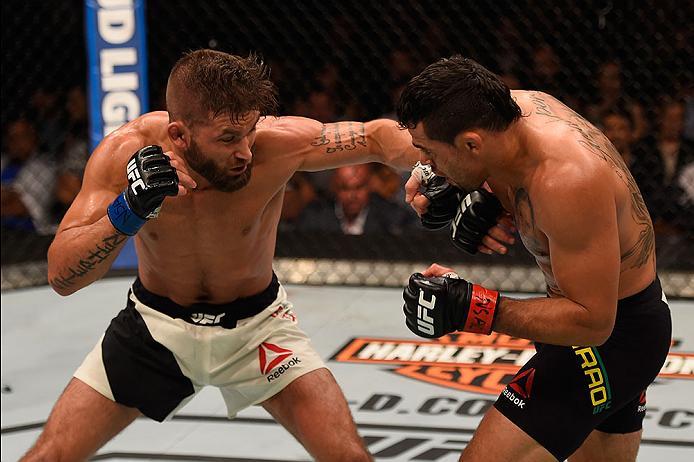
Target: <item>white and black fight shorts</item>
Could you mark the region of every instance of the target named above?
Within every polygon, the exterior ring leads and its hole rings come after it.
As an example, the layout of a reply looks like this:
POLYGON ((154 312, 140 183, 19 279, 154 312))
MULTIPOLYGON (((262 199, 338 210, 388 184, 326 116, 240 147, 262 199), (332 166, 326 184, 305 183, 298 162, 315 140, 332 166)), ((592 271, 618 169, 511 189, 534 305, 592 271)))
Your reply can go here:
POLYGON ((210 385, 220 388, 230 418, 246 407, 260 403, 275 395, 298 377, 325 366, 304 332, 299 329, 292 305, 286 298, 286 293, 274 274, 271 283, 263 292, 225 304, 197 304, 184 308, 167 298, 149 292, 137 278, 130 290, 126 307, 111 322, 105 333, 77 370, 74 376, 108 398, 123 405, 136 408, 152 419, 162 421, 171 416, 205 386, 210 385))

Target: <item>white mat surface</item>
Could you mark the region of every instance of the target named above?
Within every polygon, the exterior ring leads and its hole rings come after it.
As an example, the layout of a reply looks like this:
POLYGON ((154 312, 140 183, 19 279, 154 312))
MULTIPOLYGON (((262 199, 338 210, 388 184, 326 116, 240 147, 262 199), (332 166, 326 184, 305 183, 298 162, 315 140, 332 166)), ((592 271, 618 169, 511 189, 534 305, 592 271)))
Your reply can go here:
MULTIPOLYGON (((436 384, 426 380, 435 375, 428 369, 405 363, 409 342, 418 341, 403 324, 399 289, 287 286, 303 329, 309 334, 343 388, 362 435, 378 461, 409 462, 419 461, 454 462, 471 436, 485 408, 495 400, 493 389, 503 371, 512 370, 493 362, 494 347, 480 347, 469 354, 475 364, 459 366, 456 389, 445 379, 436 384), (373 356, 360 359, 344 347, 373 344, 403 340, 401 354, 376 363, 373 356), (404 376, 403 372, 419 372, 418 377, 404 376)), ((45 287, 1 294, 1 347, 1 461, 15 461, 33 443, 53 404, 73 372, 123 305, 130 279, 109 279, 95 284, 70 297, 63 299, 45 287)), ((207 388, 172 420, 161 425, 141 418, 102 449, 94 460, 133 461, 137 460, 242 461, 302 461, 311 460, 299 444, 260 408, 247 409, 231 422, 225 419, 224 403, 216 390, 207 388)), ((677 341, 669 370, 687 373, 689 378, 661 378, 650 390, 639 462, 694 461, 694 302, 673 301, 674 337, 677 341)), ((450 364, 437 370, 439 378, 452 375, 450 364)))

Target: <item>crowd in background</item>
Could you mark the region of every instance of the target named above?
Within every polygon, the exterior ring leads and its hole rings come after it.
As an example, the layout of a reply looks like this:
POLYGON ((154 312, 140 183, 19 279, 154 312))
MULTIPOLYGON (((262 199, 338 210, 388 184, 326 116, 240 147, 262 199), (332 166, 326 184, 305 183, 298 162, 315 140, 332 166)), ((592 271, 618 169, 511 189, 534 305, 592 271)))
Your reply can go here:
MULTIPOLYGON (((495 69, 511 89, 536 89, 555 95, 604 131, 622 156, 640 188, 652 217, 658 236, 675 239, 694 239, 694 87, 686 85, 669 94, 650 95, 647 99, 626 92, 624 72, 619 60, 606 60, 596 69, 590 93, 572 93, 563 76, 561 61, 548 43, 535 48, 522 72, 512 51, 500 47, 495 69)), ((17 229, 40 234, 51 234, 79 190, 88 152, 88 116, 84 88, 76 86, 64 90, 37 89, 27 103, 26 111, 3 127, 2 152, 2 225, 4 229, 17 229)), ((355 235, 373 233, 401 234, 420 229, 418 217, 403 202, 403 184, 408 172, 398 172, 379 164, 369 164, 316 173, 298 172, 286 187, 280 230, 320 230, 355 235)), ((336 66, 327 62, 308 82, 305 91, 283 94, 282 63, 276 60, 274 78, 280 89, 284 113, 309 117, 328 123, 343 120, 365 120, 369 115, 360 99, 347 91, 336 66)), ((382 107, 381 117, 394 119, 394 106, 405 83, 428 63, 419 62, 406 49, 395 49, 389 55, 390 76, 385 80, 391 100, 382 107)), ((155 97, 154 109, 165 109, 163 100, 155 97)))

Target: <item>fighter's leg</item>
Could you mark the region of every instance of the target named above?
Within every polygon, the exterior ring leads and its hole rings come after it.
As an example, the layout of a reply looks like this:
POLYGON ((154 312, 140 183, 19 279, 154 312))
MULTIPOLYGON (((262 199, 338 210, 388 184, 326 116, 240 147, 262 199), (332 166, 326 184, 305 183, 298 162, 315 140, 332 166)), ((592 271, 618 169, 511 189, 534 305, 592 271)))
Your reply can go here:
POLYGON ((263 407, 298 440, 317 461, 343 462, 352 462, 371 461, 363 441, 359 435, 344 396, 330 371, 325 368, 319 368, 296 379, 276 395, 262 403, 263 407))
POLYGON ((607 433, 595 430, 589 436, 578 450, 569 458, 569 462, 590 462, 594 461, 617 462, 634 462, 636 459, 641 439, 642 430, 623 434, 611 433, 607 433))
POLYGON ((504 462, 508 461, 521 462, 533 462, 556 461, 557 459, 543 447, 519 428, 495 408, 491 408, 483 418, 472 439, 463 452, 459 461, 464 462, 504 462))
POLYGON ((132 422, 141 413, 136 409, 118 404, 105 397, 78 379, 73 378, 56 403, 41 434, 35 444, 21 460, 26 461, 49 461, 53 462, 85 460, 132 422))

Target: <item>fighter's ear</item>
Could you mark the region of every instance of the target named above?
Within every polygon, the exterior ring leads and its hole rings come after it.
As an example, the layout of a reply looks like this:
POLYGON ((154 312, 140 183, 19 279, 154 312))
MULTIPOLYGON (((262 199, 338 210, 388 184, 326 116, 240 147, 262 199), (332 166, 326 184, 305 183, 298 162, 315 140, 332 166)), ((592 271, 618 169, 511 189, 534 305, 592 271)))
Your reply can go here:
POLYGON ((174 121, 169 123, 167 128, 169 137, 172 141, 174 145, 181 149, 185 149, 189 146, 190 140, 190 130, 185 125, 182 121, 174 121))
POLYGON ((479 154, 480 150, 482 146, 482 138, 477 132, 473 131, 465 131, 459 133, 454 140, 454 144, 457 150, 464 152, 470 153, 475 155, 479 154))

